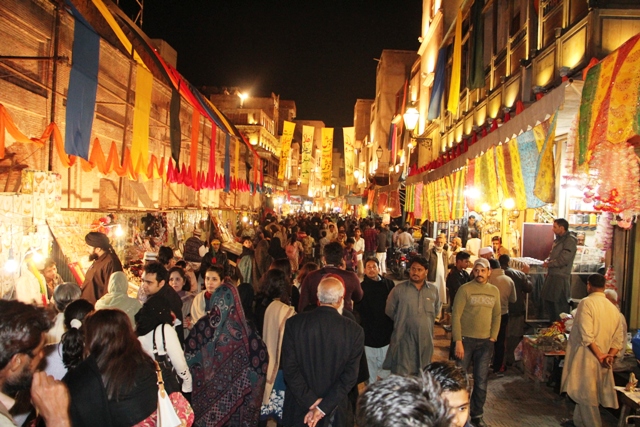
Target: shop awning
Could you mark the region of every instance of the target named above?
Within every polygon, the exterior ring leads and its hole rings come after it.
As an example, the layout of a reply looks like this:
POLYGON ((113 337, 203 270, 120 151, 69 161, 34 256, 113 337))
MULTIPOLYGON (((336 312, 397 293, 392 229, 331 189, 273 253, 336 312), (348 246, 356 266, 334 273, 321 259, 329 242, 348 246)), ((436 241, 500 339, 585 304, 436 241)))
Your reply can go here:
POLYGON ((514 138, 546 120, 558 111, 556 135, 567 134, 580 105, 583 83, 582 81, 567 81, 547 94, 542 98, 477 142, 469 147, 467 152, 436 169, 425 174, 415 175, 407 178, 407 184, 416 183, 421 181, 428 182, 435 181, 449 175, 466 165, 467 160, 476 158, 490 148, 509 141, 514 138))

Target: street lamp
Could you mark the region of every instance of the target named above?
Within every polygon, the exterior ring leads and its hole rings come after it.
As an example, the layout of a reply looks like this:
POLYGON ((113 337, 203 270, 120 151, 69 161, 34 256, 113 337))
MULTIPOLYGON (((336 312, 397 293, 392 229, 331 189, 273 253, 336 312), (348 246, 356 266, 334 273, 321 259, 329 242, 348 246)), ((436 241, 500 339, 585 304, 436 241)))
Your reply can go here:
MULTIPOLYGON (((414 107, 409 107, 403 115, 404 122, 406 129, 408 129, 410 133, 411 140, 415 140, 422 146, 430 150, 432 146, 432 139, 419 137, 414 136, 414 131, 417 125, 420 115, 418 109, 414 107)), ((416 145, 411 144, 412 148, 416 145)))
POLYGON ((383 154, 383 150, 381 146, 377 146, 379 147, 376 150, 376 155, 379 161, 381 159, 383 154))
POLYGON ((420 115, 419 110, 414 107, 409 107, 403 115, 404 123, 407 129, 412 133, 415 128, 419 119, 420 115))
POLYGON ((248 98, 248 94, 246 93, 239 93, 238 96, 240 99, 240 108, 243 108, 243 104, 245 99, 248 98))

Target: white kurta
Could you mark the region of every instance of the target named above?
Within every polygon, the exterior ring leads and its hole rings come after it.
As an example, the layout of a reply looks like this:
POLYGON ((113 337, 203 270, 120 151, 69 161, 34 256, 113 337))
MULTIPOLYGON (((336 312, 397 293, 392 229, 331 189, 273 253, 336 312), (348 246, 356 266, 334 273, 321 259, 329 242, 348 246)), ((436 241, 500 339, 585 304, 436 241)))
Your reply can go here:
POLYGON ((622 349, 622 344, 620 330, 621 326, 620 315, 616 307, 607 300, 603 292, 594 292, 584 299, 579 304, 567 346, 565 361, 562 377, 562 384, 561 391, 566 392, 578 404, 593 406, 601 405, 605 407, 618 408, 618 405, 612 369, 603 368, 588 346, 595 342, 603 353, 607 353, 610 348, 622 349))

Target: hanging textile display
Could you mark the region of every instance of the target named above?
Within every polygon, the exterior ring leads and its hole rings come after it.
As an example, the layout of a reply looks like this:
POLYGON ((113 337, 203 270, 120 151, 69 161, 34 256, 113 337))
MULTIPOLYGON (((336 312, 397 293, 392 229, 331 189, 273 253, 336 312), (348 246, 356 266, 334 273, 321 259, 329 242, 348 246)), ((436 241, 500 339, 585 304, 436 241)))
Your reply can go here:
POLYGON ((453 56, 452 60, 451 77, 447 110, 453 114, 457 114, 459 104, 461 79, 462 57, 462 9, 460 8, 457 15, 455 30, 455 37, 453 46, 453 56))
POLYGON ((448 222, 451 218, 451 186, 450 177, 448 176, 435 181, 435 221, 442 222, 448 222))
POLYGON ((424 184, 421 182, 415 185, 414 200, 414 217, 420 219, 421 223, 424 220, 423 215, 423 188, 424 184))
POLYGON ((515 209, 519 210, 523 210, 527 208, 527 201, 520 162, 519 154, 517 146, 517 139, 514 138, 507 143, 495 148, 496 161, 499 184, 504 198, 512 198, 515 202, 515 209))
POLYGON ((98 79, 100 47, 100 37, 76 9, 72 9, 75 21, 72 51, 72 64, 69 77, 66 111, 65 152, 71 155, 75 155, 88 160, 89 156, 89 149, 96 102, 98 79))
POLYGON ((349 186, 354 184, 354 171, 355 167, 354 165, 355 155, 354 151, 355 137, 355 127, 344 127, 343 130, 344 152, 345 172, 346 185, 349 186))
POLYGON ((415 187, 414 185, 407 185, 405 191, 405 198, 404 211, 407 213, 412 213, 414 210, 414 201, 413 197, 414 191, 413 191, 415 187))
POLYGON ((543 146, 539 157, 536 174, 536 181, 534 189, 534 195, 542 201, 546 203, 551 203, 555 202, 555 186, 556 188, 555 173, 554 151, 555 143, 555 134, 558 112, 555 112, 545 136, 543 146))
POLYGON ((607 141, 613 144, 625 143, 631 138, 640 134, 640 72, 640 33, 630 39, 587 72, 580 109, 578 148, 578 164, 582 165, 590 161, 591 155, 598 145, 607 141))
POLYGON ((466 182, 466 168, 463 168, 455 172, 451 177, 452 187, 451 218, 452 220, 464 218, 465 202, 464 190, 466 182))
POLYGON ((322 128, 322 155, 321 160, 322 182, 322 186, 331 186, 332 168, 332 161, 333 139, 333 128, 322 128))
MULTIPOLYGON (((496 209, 500 203, 498 192, 496 172, 494 157, 494 152, 493 148, 489 148, 485 154, 476 159, 474 186, 480 191, 480 196, 476 204, 480 203, 481 205, 486 203, 491 209, 496 209)), ((535 174, 535 169, 533 173, 535 174)))
MULTIPOLYGON (((536 140, 536 136, 540 139, 541 132, 536 134, 532 129, 516 137, 521 167, 521 171, 524 185, 527 202, 527 208, 536 208, 544 206, 544 202, 537 198, 534 194, 535 181, 539 152, 538 146, 536 140)), ((540 124, 535 128, 539 128, 540 124)))
POLYGON ((181 141, 181 129, 180 116, 181 98, 179 92, 173 88, 171 92, 170 109, 169 113, 170 115, 170 135, 171 155, 176 165, 180 161, 181 141))
POLYGON ((309 180, 311 168, 311 163, 313 144, 315 129, 314 127, 304 125, 302 132, 302 151, 301 174, 301 184, 309 184, 309 180))
MULTIPOLYGON (((465 188, 470 190, 475 188, 475 178, 476 158, 472 159, 469 159, 467 163, 467 170, 465 188)), ((465 200, 469 210, 478 212, 478 208, 476 205, 477 198, 476 195, 477 191, 469 191, 465 196, 465 200)))

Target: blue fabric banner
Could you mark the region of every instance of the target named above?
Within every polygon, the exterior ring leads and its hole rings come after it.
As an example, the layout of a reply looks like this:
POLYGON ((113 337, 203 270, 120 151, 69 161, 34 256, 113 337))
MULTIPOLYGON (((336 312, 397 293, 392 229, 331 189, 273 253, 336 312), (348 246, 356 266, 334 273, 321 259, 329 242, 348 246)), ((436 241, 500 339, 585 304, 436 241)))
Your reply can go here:
POLYGON ((446 62, 447 47, 444 47, 439 50, 436 65, 433 87, 430 100, 427 120, 433 120, 439 117, 441 113, 441 108, 444 89, 445 86, 446 62))
POLYGON ((521 169, 525 190, 527 202, 527 208, 535 208, 544 206, 546 204, 534 195, 534 191, 536 179, 536 172, 540 155, 533 130, 530 130, 516 137, 520 159, 521 169))
POLYGON ((231 139, 230 134, 225 134, 225 147, 224 170, 224 192, 229 193, 230 191, 231 185, 230 162, 230 147, 231 139))
POLYGON ((72 54, 72 66, 70 73, 66 111, 65 148, 66 154, 82 157, 88 161, 92 127, 94 117, 98 79, 100 45, 100 37, 82 17, 77 10, 73 10, 75 21, 72 54))

